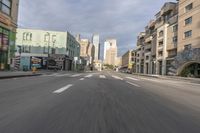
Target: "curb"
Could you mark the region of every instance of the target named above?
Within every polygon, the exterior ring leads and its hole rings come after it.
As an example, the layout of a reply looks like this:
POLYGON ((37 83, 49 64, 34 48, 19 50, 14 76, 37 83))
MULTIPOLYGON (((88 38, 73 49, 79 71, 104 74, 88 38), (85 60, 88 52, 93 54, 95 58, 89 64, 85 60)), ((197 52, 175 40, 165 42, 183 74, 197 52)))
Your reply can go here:
POLYGON ((30 74, 28 75, 15 75, 7 76, 3 76, 1 77, 0 75, 0 80, 3 79, 9 79, 16 78, 29 77, 39 76, 43 74, 30 74))

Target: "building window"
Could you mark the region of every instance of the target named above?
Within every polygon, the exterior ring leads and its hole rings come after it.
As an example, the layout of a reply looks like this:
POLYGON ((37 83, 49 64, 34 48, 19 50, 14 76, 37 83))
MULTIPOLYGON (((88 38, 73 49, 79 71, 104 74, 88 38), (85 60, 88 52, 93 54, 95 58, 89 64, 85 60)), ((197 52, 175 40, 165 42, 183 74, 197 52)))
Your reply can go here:
POLYGON ((173 26, 173 32, 177 32, 178 30, 178 25, 177 24, 173 26))
POLYGON ((191 37, 192 35, 192 30, 188 31, 187 31, 183 34, 185 34, 185 38, 191 37))
POLYGON ((12 14, 11 13, 11 0, 0 0, 0 10, 4 13, 8 15, 12 14))
POLYGON ((190 50, 192 47, 192 45, 190 44, 188 44, 184 46, 184 50, 190 50))
POLYGON ((159 32, 159 37, 162 37, 164 34, 164 32, 162 31, 159 32))
POLYGON ((160 48, 162 46, 163 46, 164 43, 163 40, 160 40, 158 44, 160 48))
POLYGON ((190 18, 185 19, 185 25, 191 24, 192 22, 192 17, 188 17, 190 18))
POLYGON ((185 12, 186 12, 190 11, 193 7, 193 3, 190 4, 185 7, 185 12))
POLYGON ((177 36, 174 36, 173 39, 173 43, 177 43, 177 36))
POLYGON ((159 51, 158 54, 159 57, 162 57, 163 55, 163 51, 159 51))

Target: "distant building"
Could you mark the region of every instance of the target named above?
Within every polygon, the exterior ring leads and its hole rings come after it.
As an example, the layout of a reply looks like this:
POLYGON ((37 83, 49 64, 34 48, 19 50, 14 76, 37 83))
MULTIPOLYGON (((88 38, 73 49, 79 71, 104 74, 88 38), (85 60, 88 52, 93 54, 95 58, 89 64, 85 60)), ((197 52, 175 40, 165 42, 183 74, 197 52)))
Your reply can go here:
POLYGON ((135 72, 136 60, 136 56, 135 58, 136 52, 134 50, 130 50, 128 51, 123 55, 122 56, 122 64, 121 69, 130 70, 130 72, 135 72))
POLYGON ((7 70, 9 69, 15 66, 13 66, 14 62, 13 62, 15 50, 15 44, 16 32, 18 16, 18 12, 19 0, 1 0, 0 3, 0 41, 1 39, 0 46, 0 71, 3 70, 7 70))
POLYGON ((121 67, 122 65, 122 57, 117 57, 116 60, 116 65, 117 67, 121 67))
POLYGON ((88 39, 81 39, 79 40, 80 46, 80 55, 82 59, 84 70, 89 69, 91 69, 93 63, 94 57, 94 45, 90 43, 88 39))
POLYGON ((116 39, 107 39, 104 44, 105 45, 104 48, 105 48, 104 51, 105 49, 104 53, 105 51, 104 56, 105 54, 104 60, 104 64, 108 64, 111 65, 116 66, 117 61, 116 63, 117 55, 117 43, 116 39))
POLYGON ((92 42, 94 46, 95 50, 94 51, 94 60, 99 60, 100 58, 100 39, 99 34, 94 34, 92 38, 92 42))
MULTIPOLYGON (((21 28, 17 29, 16 50, 17 48, 16 56, 20 56, 20 69, 24 69, 25 66, 28 69, 32 69, 30 68, 34 66, 32 65, 37 65, 37 68, 41 69, 45 69, 50 65, 46 62, 51 58, 55 60, 59 60, 59 62, 63 62, 64 63, 59 63, 61 68, 64 70, 71 70, 76 69, 75 66, 79 66, 74 64, 74 62, 76 56, 76 60, 79 59, 80 55, 80 45, 72 35, 68 32, 47 31, 43 30, 27 29, 19 29, 21 28), (36 59, 38 60, 36 64, 36 59), (60 59, 55 59, 58 58, 60 59)), ((78 63, 77 61, 75 62, 78 63)))

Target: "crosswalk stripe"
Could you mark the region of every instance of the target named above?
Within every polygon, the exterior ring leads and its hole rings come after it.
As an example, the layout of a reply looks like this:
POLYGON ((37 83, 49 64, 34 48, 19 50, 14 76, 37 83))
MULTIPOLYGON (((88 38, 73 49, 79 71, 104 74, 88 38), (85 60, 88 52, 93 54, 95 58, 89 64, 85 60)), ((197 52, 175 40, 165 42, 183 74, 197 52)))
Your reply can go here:
POLYGON ((90 75, 85 76, 85 78, 89 78, 93 76, 92 74, 88 74, 90 75))
POLYGON ((60 74, 58 75, 54 75, 57 77, 69 76, 71 74, 60 74))
POLYGON ((80 74, 76 74, 74 75, 70 76, 72 77, 77 77, 82 75, 80 74))
POLYGON ((98 77, 105 79, 107 77, 105 75, 101 75, 98 77))
POLYGON ((82 81, 85 79, 83 78, 79 79, 82 81))

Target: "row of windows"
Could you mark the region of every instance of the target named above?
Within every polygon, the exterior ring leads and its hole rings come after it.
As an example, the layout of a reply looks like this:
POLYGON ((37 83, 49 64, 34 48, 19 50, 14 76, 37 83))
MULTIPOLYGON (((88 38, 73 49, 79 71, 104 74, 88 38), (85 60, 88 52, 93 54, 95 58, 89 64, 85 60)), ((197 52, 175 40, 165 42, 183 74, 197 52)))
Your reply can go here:
MULTIPOLYGON (((191 3, 185 7, 185 11, 186 13, 192 10, 193 8, 193 3, 191 3)), ((192 36, 192 30, 188 30, 190 31, 186 31, 184 34, 184 37, 187 38, 192 36)), ((192 17, 188 17, 190 18, 185 19, 185 25, 188 25, 192 23, 192 17)), ((192 44, 188 44, 184 46, 184 50, 190 50, 192 48, 192 44)))
POLYGON ((0 10, 4 13, 8 15, 12 14, 11 13, 11 5, 12 1, 10 0, 0 0, 0 10))

